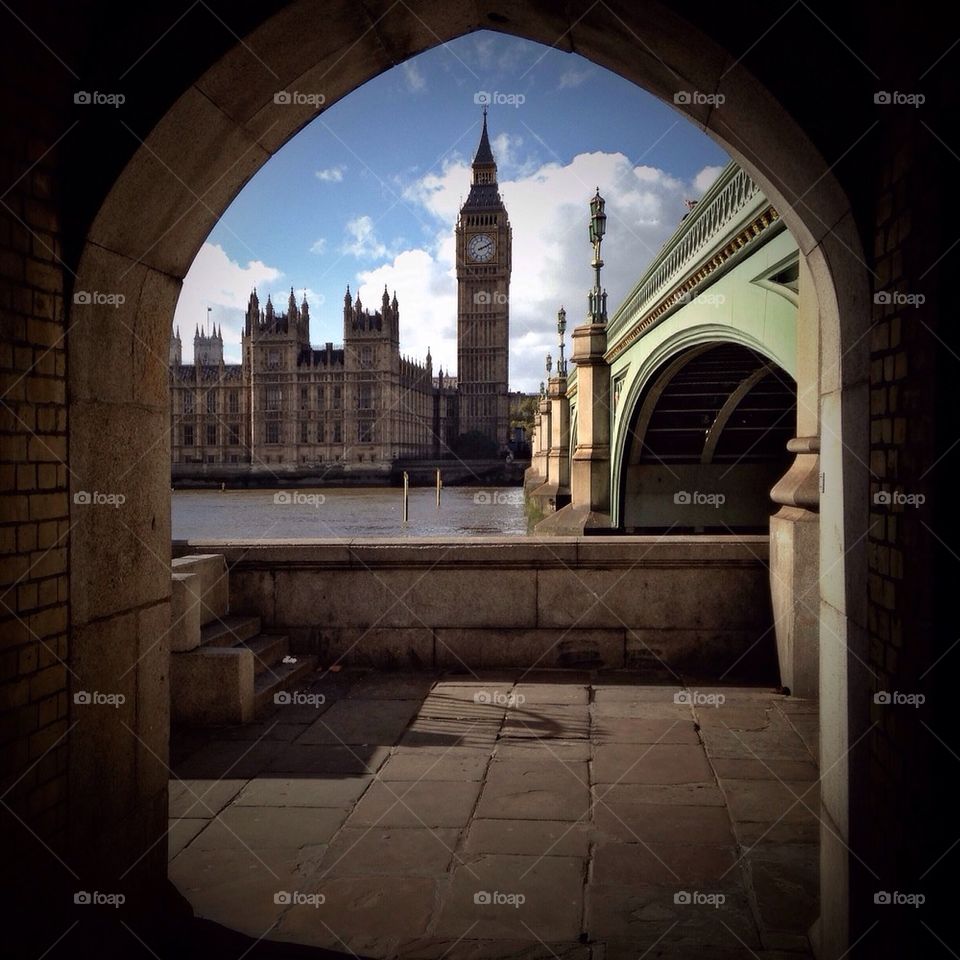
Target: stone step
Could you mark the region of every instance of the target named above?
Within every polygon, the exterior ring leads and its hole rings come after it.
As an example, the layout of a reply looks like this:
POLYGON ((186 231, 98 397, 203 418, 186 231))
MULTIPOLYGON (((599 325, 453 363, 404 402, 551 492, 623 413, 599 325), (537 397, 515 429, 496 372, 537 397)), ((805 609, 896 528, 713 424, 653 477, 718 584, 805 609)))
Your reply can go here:
POLYGON ((268 671, 263 671, 255 677, 254 686, 254 711, 257 715, 272 704, 275 694, 291 688, 302 678, 316 668, 318 658, 313 655, 297 655, 297 662, 292 664, 279 663, 268 671))
POLYGON ((276 666, 281 664, 282 658, 289 653, 289 638, 285 635, 260 634, 244 641, 243 645, 253 652, 255 669, 255 673, 259 674, 269 669, 276 671, 276 666))
POLYGON ((234 646, 258 635, 261 628, 261 618, 254 616, 232 615, 207 624, 201 628, 201 646, 234 646))
POLYGON ((199 615, 201 626, 225 617, 229 611, 229 582, 227 566, 223 555, 210 554, 190 555, 173 559, 171 564, 173 574, 195 574, 198 578, 196 592, 199 597, 200 606, 199 615))
POLYGON ((192 651, 175 653, 170 656, 171 702, 171 718, 175 722, 198 726, 228 723, 245 723, 253 720, 255 679, 253 653, 242 645, 198 647, 192 651))

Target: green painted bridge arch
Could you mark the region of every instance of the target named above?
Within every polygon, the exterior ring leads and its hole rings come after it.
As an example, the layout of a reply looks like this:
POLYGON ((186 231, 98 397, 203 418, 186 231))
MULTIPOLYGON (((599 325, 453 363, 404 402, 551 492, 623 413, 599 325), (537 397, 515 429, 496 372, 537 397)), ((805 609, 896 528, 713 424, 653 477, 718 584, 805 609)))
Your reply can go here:
MULTIPOLYGON (((610 519, 612 528, 624 527, 624 482, 638 407, 656 378, 676 359, 707 347, 725 344, 741 346, 768 361, 794 381, 797 377, 797 319, 799 299, 799 247, 768 199, 740 167, 732 162, 681 223, 608 323, 607 359, 610 379, 610 519)), ((575 371, 568 386, 571 417, 571 454, 576 445, 577 399, 575 371)))

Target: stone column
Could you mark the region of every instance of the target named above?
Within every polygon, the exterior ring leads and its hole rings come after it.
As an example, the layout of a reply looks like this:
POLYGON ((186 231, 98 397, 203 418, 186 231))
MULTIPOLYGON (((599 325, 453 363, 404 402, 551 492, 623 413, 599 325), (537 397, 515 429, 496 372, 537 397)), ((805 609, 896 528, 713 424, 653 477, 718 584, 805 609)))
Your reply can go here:
POLYGON ((604 358, 607 341, 607 325, 600 323, 586 323, 574 328, 572 358, 577 367, 577 442, 570 466, 570 502, 554 517, 550 517, 537 526, 537 532, 561 535, 577 535, 589 533, 608 533, 610 529, 610 385, 609 367, 604 358))
POLYGON ((819 381, 819 317, 810 276, 805 260, 801 256, 797 331, 797 435, 786 447, 796 456, 793 464, 771 491, 771 499, 782 507, 770 520, 770 582, 781 682, 796 696, 818 699, 819 677, 819 381))
POLYGON ((569 430, 569 403, 566 393, 567 377, 553 377, 548 381, 545 405, 549 408, 547 412, 548 447, 544 454, 545 464, 545 481, 530 494, 538 499, 542 514, 552 514, 570 502, 569 430))

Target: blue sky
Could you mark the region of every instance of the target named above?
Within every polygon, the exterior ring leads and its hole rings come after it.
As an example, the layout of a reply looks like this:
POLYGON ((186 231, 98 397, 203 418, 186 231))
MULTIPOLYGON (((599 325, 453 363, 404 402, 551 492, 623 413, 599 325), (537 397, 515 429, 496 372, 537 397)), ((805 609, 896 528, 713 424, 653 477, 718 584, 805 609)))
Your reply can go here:
POLYGON ((634 85, 580 57, 485 30, 435 48, 375 78, 323 112, 286 145, 249 181, 212 231, 187 276, 175 317, 184 339, 184 360, 191 358, 194 327, 209 314, 223 328, 227 360, 239 361, 243 310, 252 285, 284 307, 291 285, 310 299, 312 342, 342 342, 342 299, 346 283, 371 307, 378 306, 384 283, 397 293, 401 310, 401 351, 421 359, 429 346, 436 366, 456 370, 456 291, 453 261, 453 231, 458 207, 469 187, 469 166, 482 128, 478 92, 496 93, 488 121, 501 187, 514 235, 511 311, 511 389, 537 389, 547 349, 556 354, 555 317, 562 303, 572 327, 583 320, 592 279, 587 235, 588 201, 598 184, 607 201, 608 233, 604 245, 604 279, 612 309, 622 299, 686 211, 682 201, 700 196, 728 159, 722 150, 675 111, 634 85))

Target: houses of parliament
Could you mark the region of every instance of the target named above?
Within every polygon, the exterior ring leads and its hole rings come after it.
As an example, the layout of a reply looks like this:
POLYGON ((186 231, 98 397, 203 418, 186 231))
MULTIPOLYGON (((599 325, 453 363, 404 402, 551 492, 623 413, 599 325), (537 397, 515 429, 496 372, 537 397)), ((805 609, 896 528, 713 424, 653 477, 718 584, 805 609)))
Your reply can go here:
POLYGON ((434 371, 429 349, 423 362, 400 355, 400 303, 384 289, 379 309, 371 311, 347 288, 343 303, 343 344, 311 345, 309 305, 304 295, 299 305, 292 289, 285 311, 278 310, 269 296, 262 306, 255 290, 250 294, 242 338, 242 363, 224 363, 222 330, 195 328, 193 364, 183 364, 179 328, 171 335, 170 356, 172 476, 283 476, 291 473, 388 472, 396 461, 477 455, 480 450, 496 456, 505 448, 509 433, 508 365, 511 228, 498 187, 496 162, 490 145, 485 111, 482 133, 472 166, 472 183, 456 225, 457 323, 458 375, 434 371))

